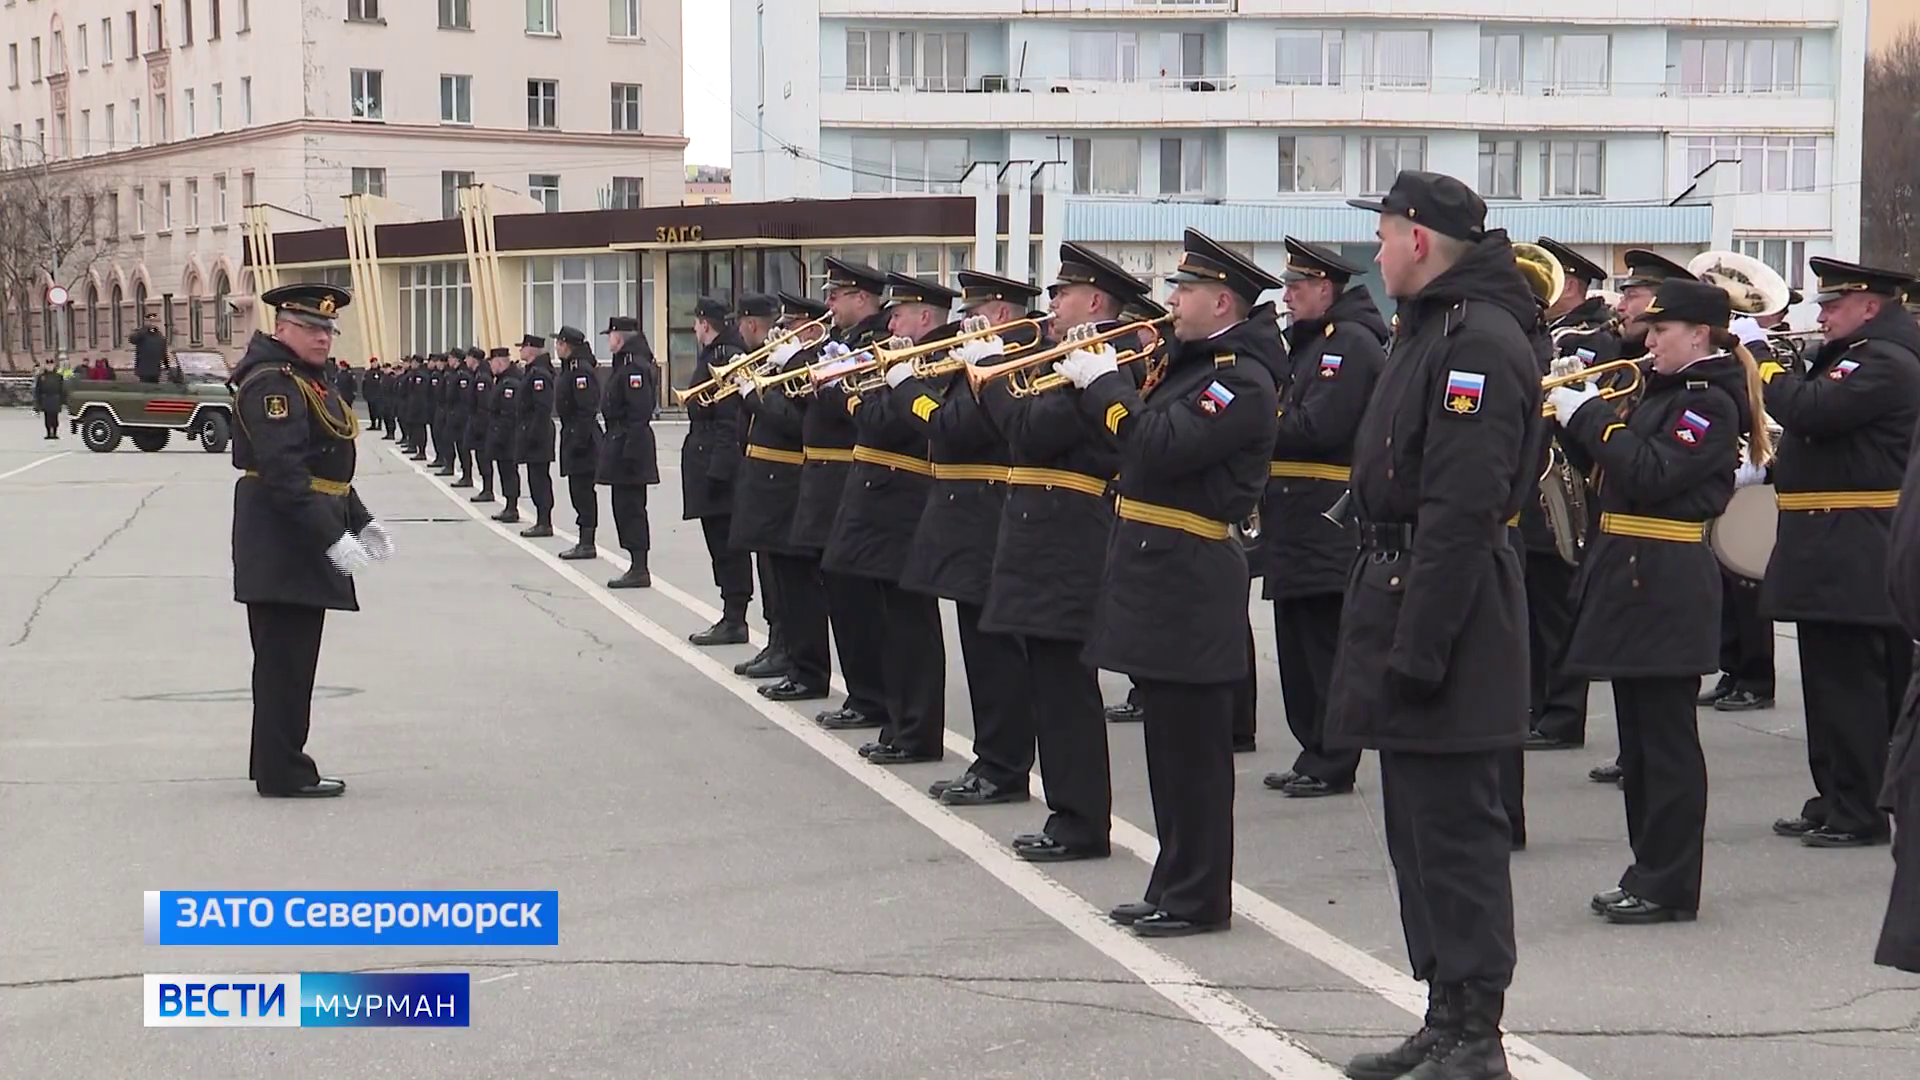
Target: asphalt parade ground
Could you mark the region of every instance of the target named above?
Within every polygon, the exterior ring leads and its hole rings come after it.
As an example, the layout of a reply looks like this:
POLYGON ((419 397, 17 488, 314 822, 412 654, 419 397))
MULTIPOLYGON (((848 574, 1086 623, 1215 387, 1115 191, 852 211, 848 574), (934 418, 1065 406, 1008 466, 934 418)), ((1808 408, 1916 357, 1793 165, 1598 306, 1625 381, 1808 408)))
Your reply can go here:
MULTIPOLYGON (((1154 842, 1139 726, 1110 727, 1117 822, 1113 858, 1040 869, 1013 858, 1004 841, 1044 821, 1037 774, 1033 803, 954 811, 930 801, 924 787, 965 767, 969 724, 957 635, 949 624, 949 735, 944 763, 881 769, 853 753, 869 732, 825 733, 802 710, 765 702, 729 670, 755 647, 697 650, 684 637, 713 621, 717 599, 698 527, 679 521, 678 426, 659 425, 664 484, 652 490, 654 589, 613 593, 601 587, 624 563, 556 561, 573 536, 563 483, 554 540, 528 541, 365 434, 357 488, 397 537, 399 555, 357 575, 363 612, 328 616, 309 752, 351 789, 337 801, 261 800, 247 780, 249 650, 244 611, 230 599, 231 463, 179 439, 160 453, 88 454, 72 436, 42 442, 36 416, 0 411, 0 1076, 30 1078, 380 1076, 885 1080, 908 1078, 1331 1078, 1351 1053, 1392 1043, 1416 1026, 1421 993, 1407 977, 1371 754, 1354 797, 1288 801, 1259 782, 1293 760, 1274 669, 1271 609, 1252 600, 1262 666, 1259 752, 1237 757, 1236 912, 1230 933, 1148 944, 1105 920, 1108 906, 1140 897, 1154 842), (141 944, 144 889, 558 889, 563 916, 557 949, 166 948, 141 944), (187 1030, 142 1028, 142 972, 471 971, 471 1028, 436 1030, 187 1030)), ((1809 794, 1795 644, 1782 626, 1775 710, 1701 716, 1712 785, 1704 908, 1695 924, 1613 928, 1588 912, 1587 897, 1614 884, 1628 858, 1620 793, 1585 777, 1614 747, 1610 694, 1596 686, 1586 749, 1528 756, 1529 849, 1513 858, 1521 965, 1506 1011, 1513 1071, 1520 1080, 1749 1080, 1920 1075, 1920 980, 1870 964, 1892 871, 1887 848, 1819 852, 1769 832, 1809 794)))

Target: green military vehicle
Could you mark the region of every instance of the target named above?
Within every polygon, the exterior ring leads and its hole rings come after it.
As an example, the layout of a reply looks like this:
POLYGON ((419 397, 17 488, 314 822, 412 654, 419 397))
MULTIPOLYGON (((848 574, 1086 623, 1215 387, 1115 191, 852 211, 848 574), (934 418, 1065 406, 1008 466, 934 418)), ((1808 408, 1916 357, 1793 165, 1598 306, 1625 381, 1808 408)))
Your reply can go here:
POLYGON ((235 405, 226 358, 215 352, 186 352, 173 355, 173 364, 158 383, 144 383, 132 378, 72 380, 68 405, 70 429, 78 433, 87 449, 103 454, 116 450, 124 437, 144 452, 162 451, 174 432, 184 432, 188 439, 198 440, 207 453, 225 453, 230 443, 235 405))

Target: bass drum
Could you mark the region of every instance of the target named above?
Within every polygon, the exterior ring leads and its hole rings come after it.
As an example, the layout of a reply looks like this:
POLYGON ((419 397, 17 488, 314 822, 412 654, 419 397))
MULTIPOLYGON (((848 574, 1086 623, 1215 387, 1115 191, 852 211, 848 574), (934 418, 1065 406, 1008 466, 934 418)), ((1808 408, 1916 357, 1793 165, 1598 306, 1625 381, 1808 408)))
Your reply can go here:
POLYGON ((1731 573, 1750 580, 1759 581, 1763 578, 1775 545, 1778 517, 1775 487, 1769 484, 1745 487, 1736 491, 1723 515, 1711 523, 1708 532, 1708 541, 1719 562, 1731 573))

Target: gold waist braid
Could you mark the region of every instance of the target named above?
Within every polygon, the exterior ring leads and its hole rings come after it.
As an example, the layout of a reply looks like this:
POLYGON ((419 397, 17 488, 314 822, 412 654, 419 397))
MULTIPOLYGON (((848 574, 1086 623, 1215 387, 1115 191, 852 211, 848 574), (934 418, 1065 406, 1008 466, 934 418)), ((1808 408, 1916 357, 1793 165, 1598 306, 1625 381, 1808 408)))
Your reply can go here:
POLYGON ((930 477, 934 474, 931 463, 925 459, 864 446, 857 446, 851 451, 854 462, 881 466, 897 471, 907 472, 930 477))
POLYGON ((1107 482, 1100 478, 1064 470, 1030 467, 1014 467, 1009 470, 1009 482, 1016 486, 1057 487, 1064 488, 1099 498, 1106 496, 1107 482))
POLYGON ((1612 535, 1681 543, 1698 543, 1705 539, 1706 523, 1604 512, 1600 519, 1600 532, 1612 535))
POLYGON ((1225 541, 1231 537, 1230 525, 1191 512, 1137 501, 1122 496, 1116 500, 1116 513, 1120 519, 1179 530, 1206 540, 1225 541))
POLYGON ((1269 478, 1306 478, 1348 482, 1351 478, 1351 468, 1347 466, 1310 462, 1277 460, 1269 463, 1269 478))
POLYGON ((746 450, 746 456, 754 459, 795 466, 803 465, 807 456, 801 451, 787 451, 748 443, 746 450))
POLYGON ((1006 466, 1000 465, 945 463, 933 463, 933 476, 938 480, 967 481, 979 481, 993 483, 1009 483, 1011 469, 1006 466))
POLYGON ((810 463, 819 462, 852 463, 854 459, 852 448, 819 447, 808 446, 804 448, 804 461, 810 463))
POLYGON ((1777 492, 1776 498, 1779 511, 1816 512, 1855 509, 1891 509, 1897 506, 1900 492, 1896 490, 1861 490, 1863 491, 1777 492))
MULTIPOLYGON (((351 484, 347 482, 328 480, 316 477, 310 477, 309 484, 310 490, 323 495, 344 497, 351 492, 351 484)), ((255 470, 245 470, 244 476, 252 478, 259 478, 260 474, 255 470)))

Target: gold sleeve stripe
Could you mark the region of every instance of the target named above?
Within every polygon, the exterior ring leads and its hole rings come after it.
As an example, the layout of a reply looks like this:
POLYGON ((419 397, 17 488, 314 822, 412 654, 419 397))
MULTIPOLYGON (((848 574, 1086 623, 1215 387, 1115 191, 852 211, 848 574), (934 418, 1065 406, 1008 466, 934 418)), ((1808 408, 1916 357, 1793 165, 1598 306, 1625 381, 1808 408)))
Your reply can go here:
POLYGON ((1115 402, 1108 407, 1105 414, 1105 425, 1111 433, 1117 435, 1120 424, 1128 415, 1128 411, 1123 403, 1115 402))

